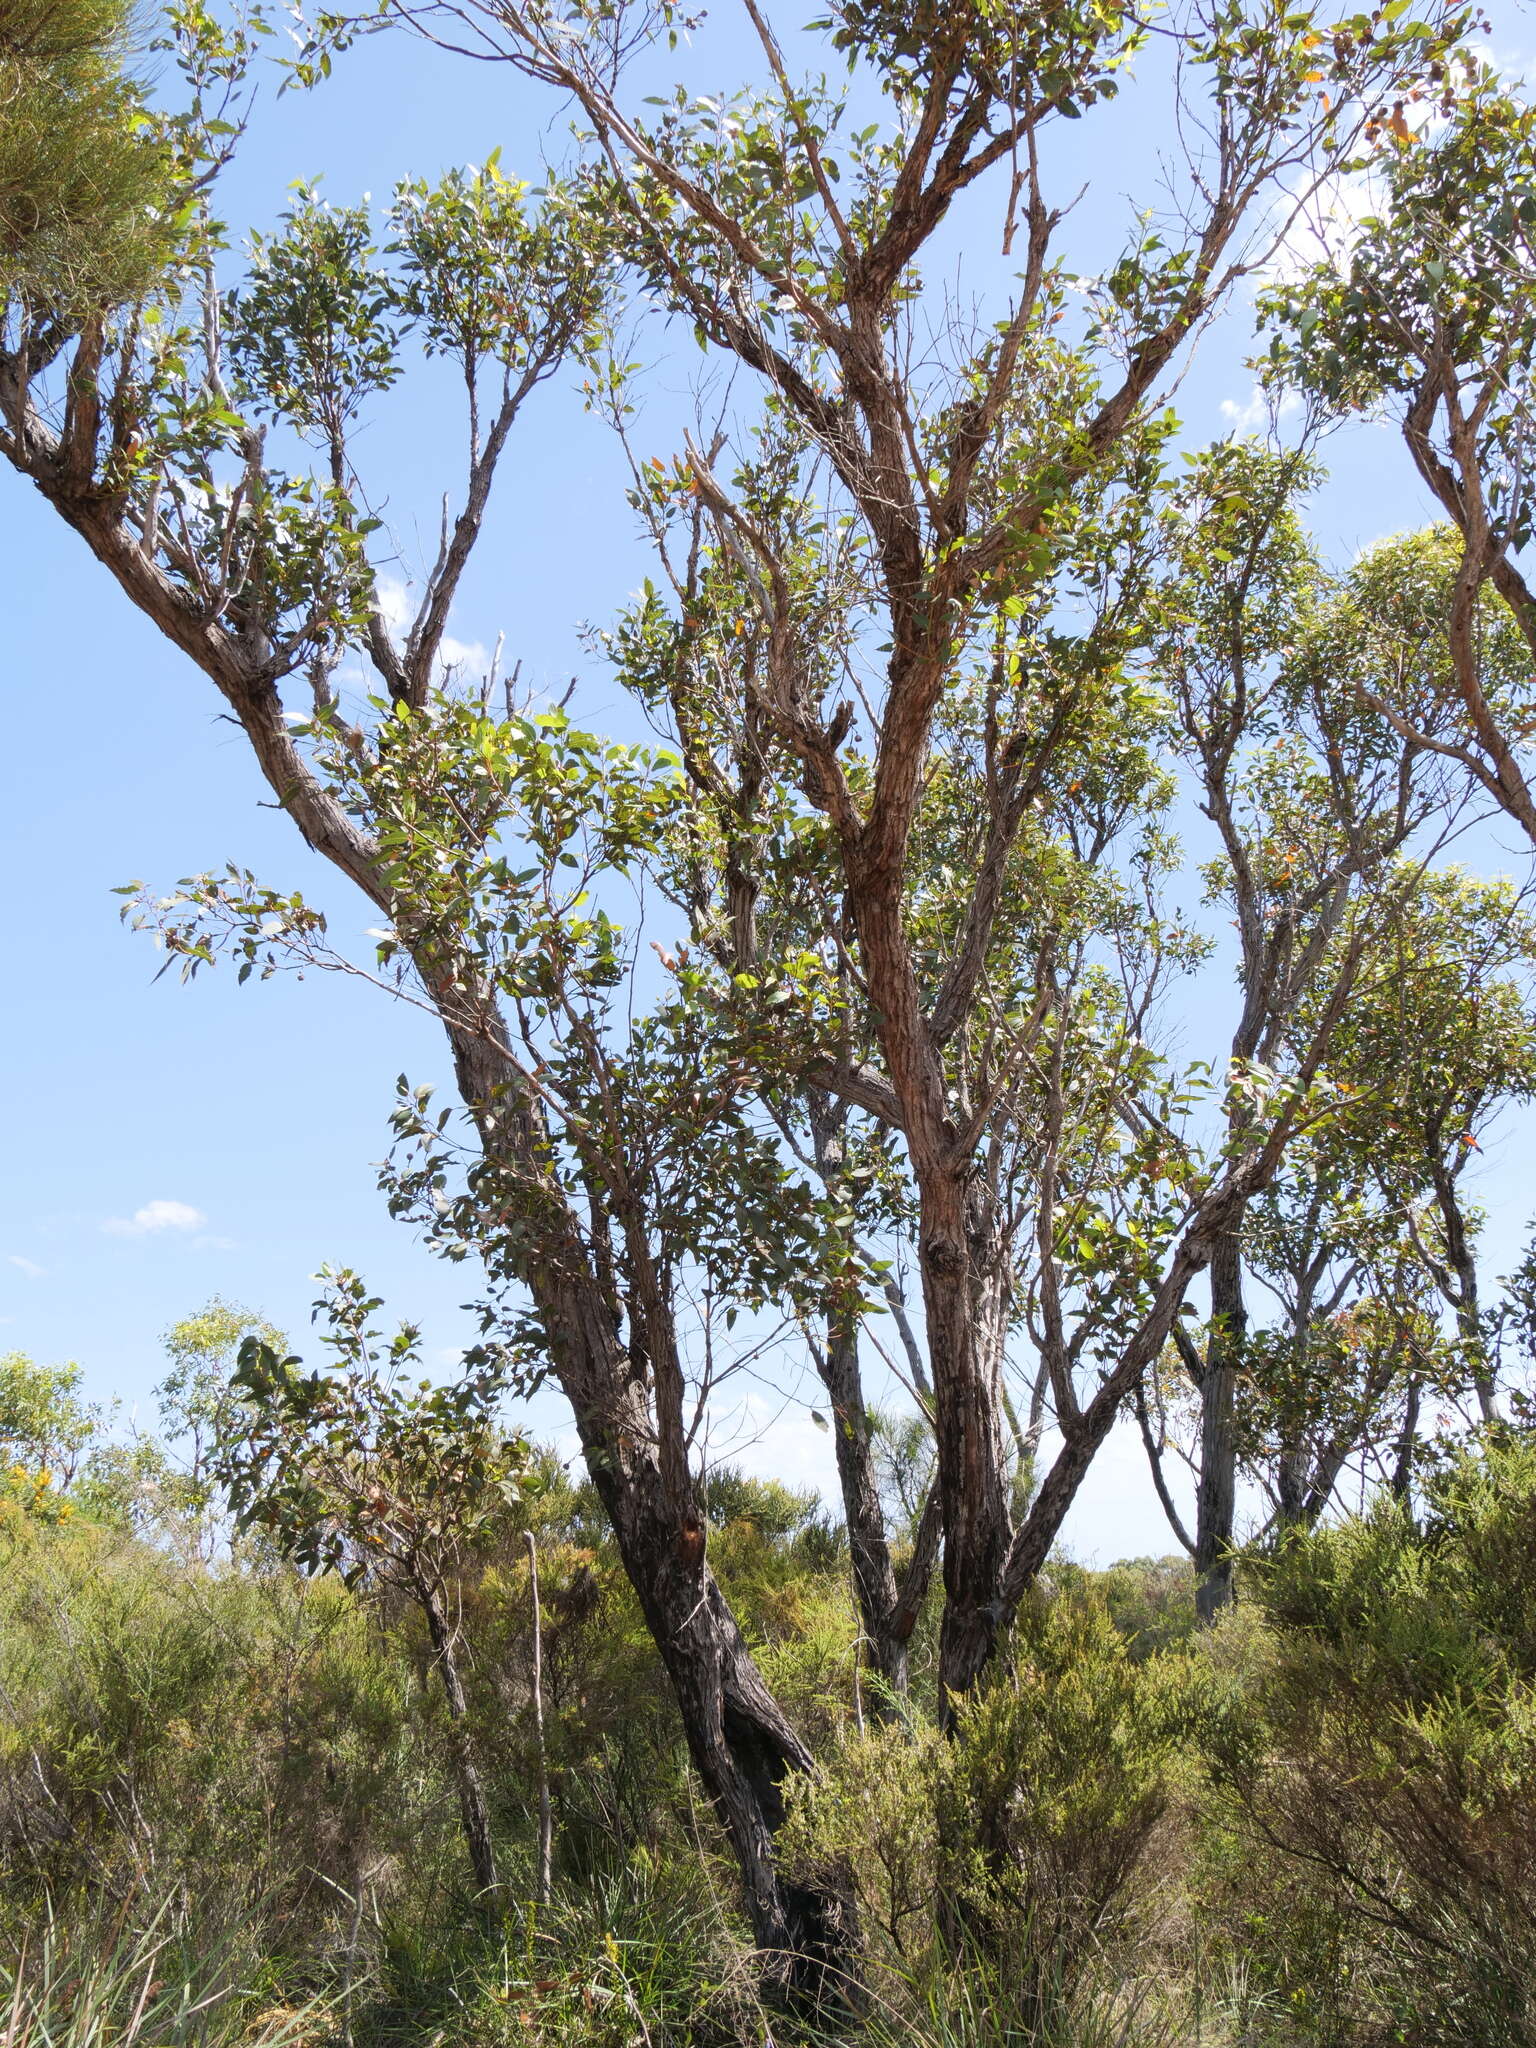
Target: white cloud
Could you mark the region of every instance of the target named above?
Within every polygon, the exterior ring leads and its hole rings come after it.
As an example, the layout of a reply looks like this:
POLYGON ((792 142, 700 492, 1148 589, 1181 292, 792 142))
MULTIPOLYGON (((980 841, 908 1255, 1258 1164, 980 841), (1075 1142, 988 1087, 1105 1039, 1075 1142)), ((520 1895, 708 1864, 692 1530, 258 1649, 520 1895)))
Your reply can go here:
POLYGON ((1300 396, 1294 392, 1286 392, 1277 399, 1256 382, 1246 400, 1222 399, 1219 409, 1223 418, 1236 432, 1250 433, 1273 428, 1279 420, 1296 411, 1300 405, 1300 396))
POLYGON ((464 643, 446 634, 441 641, 438 658, 440 666, 445 670, 468 671, 471 675, 484 676, 489 670, 492 656, 481 642, 464 643))
MULTIPOLYGON (((1272 214, 1272 228, 1278 238, 1263 264, 1258 280, 1261 285, 1294 282, 1309 266, 1326 259, 1339 266, 1349 252, 1363 220, 1384 210, 1387 183, 1379 171, 1368 165, 1364 169, 1324 176, 1302 195, 1282 195, 1272 214)), ((1393 110, 1416 140, 1434 140, 1449 125, 1435 100, 1398 102, 1393 110)), ((1378 160, 1384 167, 1397 144, 1382 135, 1376 141, 1378 160)), ((1494 53, 1486 46, 1473 46, 1486 62, 1494 53)))
POLYGON ((795 1488, 813 1487, 826 1503, 836 1504, 840 1491, 831 1431, 826 1427, 824 1410, 815 1409, 816 1398, 824 1399, 816 1382, 803 1374, 805 1397, 773 1394, 761 1388, 746 1392, 739 1401, 712 1417, 708 1443, 708 1464, 733 1464, 752 1477, 771 1478, 795 1488), (823 1425, 816 1424, 814 1413, 823 1413, 823 1425))
MULTIPOLYGON (((385 575, 377 578, 375 586, 380 611, 391 638, 397 646, 402 645, 416 618, 419 600, 410 585, 400 579, 385 575)), ((481 641, 466 642, 445 633, 438 649, 438 666, 441 671, 456 671, 476 676, 483 675, 489 670, 492 656, 481 641)), ((344 670, 340 679, 351 680, 344 670)))
POLYGON ((37 1279, 43 1277, 46 1269, 25 1256, 17 1254, 10 1254, 7 1261, 30 1279, 37 1279))
POLYGON ((1273 226, 1277 238, 1259 273, 1260 285, 1285 284, 1299 279, 1311 266, 1326 259, 1338 263, 1347 253, 1363 220, 1377 212, 1383 202, 1380 182, 1365 173, 1357 172, 1323 178, 1300 202, 1282 200, 1273 226))
POLYGON ((137 1209, 131 1218, 111 1218, 102 1225, 105 1232, 118 1236, 139 1236, 169 1230, 187 1231, 200 1228, 207 1220, 203 1213, 188 1204, 172 1200, 156 1199, 137 1209))
POLYGON ((400 579, 384 575, 376 578, 375 589, 381 615, 392 636, 401 637, 413 621, 416 609, 416 605, 408 585, 400 579))
POLYGON ((1514 45, 1501 45, 1478 38, 1461 46, 1465 54, 1495 71, 1506 86, 1518 86, 1527 84, 1536 65, 1531 56, 1514 45))

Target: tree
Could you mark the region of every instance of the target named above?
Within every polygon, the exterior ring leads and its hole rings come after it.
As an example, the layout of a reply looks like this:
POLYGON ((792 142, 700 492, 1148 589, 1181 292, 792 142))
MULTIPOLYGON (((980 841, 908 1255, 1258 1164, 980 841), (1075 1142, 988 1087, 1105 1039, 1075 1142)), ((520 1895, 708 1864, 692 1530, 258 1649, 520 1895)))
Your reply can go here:
POLYGON ((181 1445, 185 1466, 184 1501, 194 1514, 205 1514, 213 1498, 211 1463, 219 1443, 227 1438, 240 1401, 234 1384, 241 1348, 247 1338, 255 1338, 274 1354, 286 1351, 284 1336, 261 1316, 214 1295, 199 1311, 169 1327, 162 1340, 171 1368, 155 1387, 162 1422, 172 1442, 181 1445))
POLYGON ((1506 880, 1485 881, 1454 868, 1425 878, 1387 909, 1382 921, 1380 964, 1343 1032, 1335 1055, 1338 1078, 1361 1106, 1339 1134, 1367 1162, 1384 1203, 1402 1219, 1413 1251, 1454 1321, 1462 1374, 1486 1423, 1495 1415, 1496 1390, 1486 1308, 1481 1299, 1475 1244, 1478 1220, 1464 1193, 1467 1173, 1491 1124, 1508 1106, 1536 1095, 1536 1030, 1531 977, 1536 961, 1536 931, 1522 893, 1506 880))
MULTIPOLYGON (((1233 910, 1240 1008, 1230 1046, 1232 1072, 1261 1078, 1292 1061, 1333 1064, 1332 1042, 1353 1009, 1374 900, 1403 885, 1393 859, 1411 841, 1430 860, 1449 811, 1432 751, 1396 732, 1370 689, 1341 692, 1339 678, 1383 664, 1397 682, 1416 645, 1400 632, 1381 637, 1370 609, 1382 572, 1369 558, 1332 589, 1302 536, 1295 503, 1319 475, 1303 454, 1275 454, 1239 443, 1219 446, 1197 462, 1170 509, 1165 662, 1177 693, 1186 754, 1221 850, 1205 873, 1212 896, 1233 910)), ((1175 1323, 1180 1358, 1199 1390, 1201 1433, 1193 1552, 1201 1613, 1208 1619, 1229 1600, 1238 1461, 1236 1408, 1249 1326, 1243 1287, 1243 1209, 1238 1208, 1212 1257, 1210 1319, 1203 1350, 1175 1323)), ((1234 1089, 1228 1099, 1226 1147, 1240 1152, 1257 1105, 1250 1090, 1234 1089)))
POLYGON ((466 1562, 496 1534, 528 1468, 527 1446, 498 1428, 491 1414, 499 1388, 492 1374, 473 1370, 444 1388, 406 1376, 419 1368, 417 1330, 404 1325, 385 1346, 371 1320, 382 1305, 350 1271, 334 1273, 317 1308, 329 1325, 323 1341, 337 1353, 338 1369, 302 1373, 298 1358, 279 1356, 259 1332, 243 1336, 229 1398, 221 1413, 211 1469, 226 1489, 240 1528, 260 1530, 306 1571, 335 1571, 348 1584, 402 1593, 421 1610, 449 1715, 453 1763, 465 1837, 481 1898, 495 1908, 498 1880, 488 1803, 469 1737, 456 1580, 466 1562))
POLYGON ((1251 1274, 1278 1304, 1276 1320, 1249 1338, 1244 1408, 1239 1417, 1239 1456, 1270 1502, 1270 1517, 1258 1537, 1314 1526, 1333 1504, 1346 1477, 1387 1484, 1401 1496, 1410 1488, 1424 1391, 1450 1392, 1457 1380, 1457 1353, 1445 1340, 1435 1300, 1400 1216, 1341 1160, 1335 1130, 1295 1160, 1290 1185, 1277 1183, 1262 1202, 1244 1251, 1251 1274))
MULTIPOLYGON (((820 1318, 856 1513, 874 1498, 845 1321, 882 1287, 848 1169, 874 1160, 876 1228, 911 1218, 938 1458, 932 1540, 943 1530, 943 1684, 952 1697, 977 1684, 1103 1441, 1232 1219, 1277 1170, 1316 1073, 1308 1057, 1249 1126, 1240 1156, 1168 1167, 1160 1119, 1179 1089, 1143 1036, 1156 991, 1189 947, 1178 920, 1144 903, 1174 862, 1158 831, 1162 703, 1129 659, 1143 640, 1150 512, 1172 423, 1158 398, 1184 347, 1252 266, 1271 195, 1322 173, 1377 99, 1416 78, 1456 19, 1361 16, 1329 44, 1307 14, 1225 10, 1177 29, 1186 132, 1207 136, 1163 231, 1138 218, 1129 246, 1081 296, 1071 289, 1038 145, 1052 125, 1108 108, 1145 34, 1119 9, 838 11, 828 41, 892 117, 848 139, 846 205, 827 162, 846 105, 822 84, 797 89, 762 22, 766 83, 727 113, 682 95, 648 126, 621 108, 622 54, 652 18, 597 6, 578 37, 542 9, 499 8, 484 24, 509 58, 581 104, 599 161, 533 203, 496 168, 398 191, 382 251, 364 214, 303 195, 232 294, 219 295, 205 181, 250 44, 194 8, 177 25, 191 108, 165 135, 193 201, 152 311, 78 322, 56 415, 28 303, 9 303, 0 446, 154 623, 212 679, 297 829, 369 898, 384 932, 371 965, 338 955, 319 910, 236 869, 147 912, 190 968, 230 946, 247 974, 305 961, 364 970, 441 1018, 469 1130, 403 1091, 392 1198, 491 1275, 487 1334, 554 1370, 680 1707, 692 1754, 739 1857, 758 1941, 807 1990, 844 1939, 835 1887, 788 1884, 773 1861, 786 1777, 810 1766, 711 1575, 693 1452, 732 1316, 820 1318), (623 379, 592 347, 617 249, 642 289, 763 381, 733 478, 699 445, 636 482, 696 542, 700 608, 652 606, 626 675, 666 713, 677 755, 604 744, 561 713, 492 709, 496 683, 441 690, 443 629, 519 407, 569 352, 585 350, 595 402, 623 407, 623 379), (353 448, 357 422, 388 398, 412 346, 442 353, 462 371, 468 419, 460 504, 403 643, 385 629, 353 448), (1002 318, 949 327, 926 383, 914 376, 922 255, 965 193, 1024 245, 1022 277, 1002 318), (1014 1520, 1032 1419, 1014 1431, 1003 1377, 1006 1341, 1037 1311, 1039 1361, 1066 1445, 1014 1520), (642 879, 731 941, 673 955, 664 997, 634 1000, 642 879), (794 1155, 819 1094, 853 1119, 852 1142, 803 1173, 794 1155), (332 678, 344 648, 362 649, 381 693, 360 721, 341 713, 332 678), (690 737, 707 701, 724 715, 701 748, 690 737)), ((862 1597, 891 1623, 890 1583, 871 1543, 862 1597)), ((329 20, 304 65, 321 70, 348 25, 329 20)))
POLYGON ((1354 235, 1267 298, 1266 316, 1273 329, 1268 375, 1318 395, 1335 412, 1384 408, 1396 416, 1415 467, 1455 532, 1454 578, 1445 629, 1449 676, 1433 692, 1382 690, 1377 701, 1403 732, 1457 761, 1536 842, 1536 803, 1527 774, 1532 715, 1530 664, 1536 649, 1536 600, 1520 562, 1532 536, 1532 345, 1536 335, 1529 282, 1536 212, 1536 115, 1465 48, 1426 73, 1426 112, 1437 105, 1439 120, 1416 137, 1398 109, 1365 133, 1377 147, 1353 167, 1370 175, 1375 206, 1354 235), (1490 647, 1514 629, 1523 658, 1489 661, 1490 647), (1486 592, 1503 600, 1490 621, 1486 592))
POLYGON ((31 1518, 50 1520, 70 1511, 64 1498, 101 1426, 99 1412, 79 1398, 83 1371, 76 1363, 46 1366, 17 1351, 0 1355, 0 1507, 14 1505, 31 1518))
POLYGON ((1068 304, 1038 149, 1041 132, 1113 97, 1144 36, 1133 16, 1062 8, 1017 18, 982 8, 839 10, 830 21, 832 45, 911 115, 904 133, 848 135, 852 198, 844 209, 828 162, 845 107, 822 81, 796 88, 772 31, 750 3, 771 82, 726 110, 683 94, 653 123, 622 105, 612 63, 650 23, 638 9, 595 10, 579 36, 563 14, 533 3, 476 14, 489 48, 574 100, 593 125, 650 285, 716 349, 753 370, 836 483, 868 549, 869 616, 888 655, 871 666, 870 758, 854 779, 839 751, 855 724, 853 704, 830 705, 825 668, 804 659, 799 567, 774 530, 728 494, 697 449, 686 473, 754 593, 766 659, 748 683, 760 723, 779 738, 831 833, 885 1073, 881 1113, 901 1133, 914 1178, 944 1533, 944 1685, 967 1690, 1045 1553, 1084 1469, 1171 1320, 1265 1147, 1206 1199, 1184 1233, 1150 1317, 1082 1418, 1065 1409, 1070 1443, 1020 1531, 1013 1531, 995 1353, 976 1304, 997 1300, 1000 1232, 976 1171, 978 1139, 954 1113, 953 1041, 981 1004, 1008 864, 1040 764, 1028 741, 1039 706, 1027 670, 1004 672, 978 877, 962 907, 950 969, 928 988, 907 907, 908 871, 935 722, 971 646, 1008 602, 1027 609, 1116 487, 1146 476, 1158 441, 1149 409, 1161 375, 1245 268, 1237 240, 1261 195, 1338 132, 1335 113, 1311 100, 1310 82, 1325 74, 1354 99, 1421 67, 1384 21, 1339 35, 1330 54, 1308 17, 1192 21, 1182 44, 1190 75, 1207 87, 1212 161, 1190 171, 1187 212, 1172 243, 1144 230, 1090 299, 1092 317, 1076 346, 1056 338, 1068 304), (949 335, 945 375, 920 395, 901 366, 917 258, 957 200, 1002 161, 1015 166, 1001 240, 1026 233, 1024 272, 1003 319, 949 335))
MULTIPOLYGON (((1500 1332, 1518 1320, 1518 1292, 1491 1308, 1482 1298, 1475 1247, 1480 1216, 1467 1194, 1467 1175, 1494 1120, 1532 1092, 1531 927, 1520 893, 1507 880, 1483 881, 1453 867, 1429 873, 1399 856, 1365 907, 1364 932, 1350 998, 1331 1036, 1326 1077, 1332 1113, 1316 1121, 1248 1215, 1233 1253, 1239 1272, 1270 1295, 1278 1311, 1264 1327, 1244 1327, 1234 1374, 1229 1440, 1232 1480, 1244 1468, 1268 1497, 1272 1514, 1262 1534, 1315 1525, 1347 1473, 1410 1493, 1425 1395, 1493 1419, 1500 1332)), ((1194 1433, 1165 1374, 1155 1421, 1143 1407, 1143 1427, 1170 1519, 1193 1554, 1196 1546, 1175 1512, 1160 1467, 1164 1450, 1194 1433)), ((1192 1333, 1179 1333, 1180 1364, 1201 1397, 1212 1351, 1192 1333)), ((1330 976, 1327 965, 1299 1002, 1289 1028, 1307 1043, 1330 976)), ((1195 1467, 1202 1477, 1209 1444, 1202 1439, 1195 1467)))

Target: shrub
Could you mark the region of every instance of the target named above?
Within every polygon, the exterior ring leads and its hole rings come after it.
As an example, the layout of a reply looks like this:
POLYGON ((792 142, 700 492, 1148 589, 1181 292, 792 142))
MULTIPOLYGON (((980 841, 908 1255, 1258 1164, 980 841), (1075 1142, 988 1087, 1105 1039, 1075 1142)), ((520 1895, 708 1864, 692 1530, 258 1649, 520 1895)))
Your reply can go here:
POLYGON ((1147 1848, 1166 1802, 1173 1747, 1190 1705, 1188 1668, 1182 1659, 1134 1661, 1099 1597, 1081 1587, 1025 1613, 1015 1631, 1005 1672, 959 1710, 952 1733, 887 1725, 837 1744, 821 1782, 796 1795, 788 1851, 801 1867, 851 1873, 877 1962, 901 1980, 944 1974, 946 1954, 966 1956, 970 1980, 981 1969, 1017 2027, 1043 2026, 1073 2004, 1089 1971, 1126 1941, 1142 1912, 1142 1878, 1147 1848))
POLYGON ((1529 2048, 1536 2024, 1536 1588, 1529 1566, 1536 1527, 1536 1444, 1507 1437, 1455 1454, 1429 1479, 1421 1523, 1399 1502, 1384 1498, 1364 1517, 1292 1538, 1251 1576, 1273 1635, 1253 1671, 1250 1697, 1211 1725, 1215 1782, 1230 1795, 1248 1840, 1282 1852, 1293 1895, 1278 1946, 1292 1949, 1297 1929, 1308 1925, 1334 1984, 1292 1987, 1293 2007, 1318 2009, 1317 2036, 1378 2023, 1421 2048, 1529 2048), (1341 1955, 1349 1958, 1348 1997, 1339 1996, 1341 1955))
POLYGON ((1117 1629, 1124 1635, 1133 1658, 1141 1659, 1189 1643, 1196 1635, 1198 1621, 1195 1600, 1195 1575, 1189 1559, 1181 1554, 1155 1558, 1143 1557, 1114 1564, 1096 1575, 1095 1584, 1117 1629))
POLYGON ((336 1917, 347 1918, 363 1881, 387 1885, 390 1868, 430 1866, 443 1789, 410 1712, 415 1681, 409 1667, 374 1635, 350 1594, 278 1571, 203 1568, 119 1533, 76 1524, 9 1547, 0 1593, 0 1921, 32 1925, 46 1905, 85 1896, 125 1901, 131 1927, 147 1928, 153 1889, 172 1871, 183 1893, 261 1927, 274 1951, 323 1948, 336 1917))

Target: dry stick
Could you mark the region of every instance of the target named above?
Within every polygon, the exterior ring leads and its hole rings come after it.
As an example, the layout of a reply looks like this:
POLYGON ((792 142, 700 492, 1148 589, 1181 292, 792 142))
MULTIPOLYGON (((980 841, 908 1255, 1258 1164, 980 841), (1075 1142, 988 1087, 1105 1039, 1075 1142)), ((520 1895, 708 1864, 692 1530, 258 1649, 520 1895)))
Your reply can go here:
POLYGON ((552 1846, 552 1816, 542 1697, 542 1649, 541 1614, 536 1541, 532 1531, 524 1531, 524 1538, 529 1554, 532 1625, 532 1700, 537 1746, 539 1790, 539 1831, 536 1899, 541 1907, 548 1905, 551 1887, 552 1846))

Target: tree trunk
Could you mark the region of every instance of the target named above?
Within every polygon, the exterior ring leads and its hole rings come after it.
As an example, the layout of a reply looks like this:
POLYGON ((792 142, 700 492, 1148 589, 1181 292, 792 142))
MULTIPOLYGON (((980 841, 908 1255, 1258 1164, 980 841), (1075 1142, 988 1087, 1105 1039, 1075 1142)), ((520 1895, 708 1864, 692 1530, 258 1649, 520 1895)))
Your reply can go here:
POLYGON ((1421 1381, 1417 1374, 1410 1376, 1407 1385, 1403 1426, 1398 1440, 1396 1457, 1391 1482, 1391 1490, 1396 1499, 1407 1505, 1411 1498, 1421 1400, 1421 1381))
POLYGON ((875 1478, 868 1417, 860 1372, 858 1315, 835 1311, 829 1315, 822 1375, 831 1406, 836 1458, 860 1622, 869 1663, 883 1681, 885 1690, 872 1704, 877 1716, 889 1715, 892 1695, 905 1696, 908 1683, 907 1634, 898 1632, 898 1588, 875 1478))
POLYGON ((482 1904, 494 1906, 499 1887, 487 1802, 469 1742, 467 1722, 468 1705, 459 1668, 453 1632, 448 1625, 436 1586, 424 1580, 416 1581, 416 1596, 426 1615, 435 1662, 442 1681, 450 1719, 450 1742, 462 1824, 482 1904))
POLYGON ((739 1865, 752 1930, 770 1985, 793 2005, 819 2007, 840 2002, 848 1977, 854 1929, 850 1903, 834 1889, 786 1882, 775 1867, 774 1838, 786 1816, 785 1782, 813 1768, 813 1760, 769 1692, 706 1561, 704 1519, 690 1503, 680 1508, 664 1477, 641 1369, 620 1347, 612 1315, 587 1278, 583 1250, 573 1231, 562 1258, 547 1236, 537 1269, 528 1275, 560 1381, 574 1410, 588 1470, 611 1524, 620 1556, 672 1685, 688 1748, 739 1865))
POLYGON ((1291 1440, 1283 1445, 1277 1460, 1275 1521, 1279 1530, 1298 1528, 1303 1522, 1310 1481, 1310 1466, 1305 1443, 1291 1440))
POLYGON ((995 1247, 984 1191, 970 1188, 959 1174, 926 1177, 922 1190, 920 1249, 930 1364, 935 1393, 938 1478, 944 1518, 943 1580, 946 1594, 940 1649, 941 1696, 951 1699, 970 1690, 993 1654, 1003 1617, 1000 1592, 1012 1537, 1010 1492, 996 1360, 987 1341, 984 1302, 995 1247))
MULTIPOLYGON (((574 1411, 592 1478, 611 1518, 622 1561, 640 1600, 677 1698, 689 1747, 739 1862, 755 1935, 771 1968, 794 1996, 820 1999, 839 1983, 851 1927, 844 1900, 832 1892, 780 1883, 773 1866, 772 1839, 784 1816, 783 1782, 812 1762, 764 1685, 726 1603, 703 1563, 703 1519, 681 1522, 659 1468, 657 1430, 648 1392, 617 1339, 613 1291, 593 1264, 576 1218, 548 1171, 549 1140, 525 1077, 500 1048, 508 1034, 473 960, 446 958, 439 938, 410 931, 410 910, 373 841, 304 760, 273 677, 271 640, 264 626, 234 633, 185 595, 123 528, 120 500, 69 489, 55 459, 58 443, 28 422, 37 451, 20 464, 103 561, 136 606, 214 681, 244 729, 267 782, 307 843, 398 925, 451 1043, 460 1097, 477 1122, 487 1167, 504 1175, 510 1214, 497 1276, 526 1286, 544 1327, 556 1376, 574 1411)), ((465 1746, 459 1789, 478 1877, 495 1884, 483 1795, 465 1746)), ((462 1689, 452 1655, 440 1664, 455 1726, 462 1725, 462 1689)))
MULTIPOLYGON (((877 1715, 890 1712, 892 1695, 906 1695, 908 1674, 907 1641, 912 1621, 899 1609, 899 1595, 875 1473, 867 1408, 862 1387, 859 1314, 834 1300, 827 1309, 825 1348, 816 1361, 831 1407, 835 1454, 861 1628, 869 1662, 884 1682, 885 1692, 874 1702, 877 1715)), ((842 1192, 848 1107, 820 1091, 807 1091, 808 1114, 817 1167, 829 1190, 842 1192)))
POLYGON ((1205 1372, 1201 1382, 1200 1450, 1195 1559, 1197 1612, 1203 1622, 1211 1622, 1232 1599, 1232 1545, 1234 1536, 1237 1459, 1235 1420, 1236 1381, 1247 1322, 1242 1289, 1241 1235, 1242 1217, 1240 1212, 1217 1240, 1211 1261, 1212 1320, 1205 1372))
MULTIPOLYGON (((1489 1364, 1481 1318, 1476 1256, 1453 1176, 1438 1160, 1433 1169, 1433 1180, 1445 1235, 1447 1259, 1454 1282, 1446 1289, 1466 1356, 1483 1423, 1495 1420, 1498 1415, 1495 1382, 1489 1364)), ((1431 1149, 1439 1142, 1438 1130, 1429 1133, 1431 1149)))
POLYGON ((812 1768, 812 1759, 766 1688, 706 1561, 701 1533, 679 1529, 663 1503, 659 1477, 631 1458, 621 1477, 602 1456, 589 1455, 589 1469, 613 1524, 624 1564, 672 1684, 691 1756, 737 1857, 756 1944, 769 1979, 795 2002, 817 2006, 836 2001, 849 1961, 852 1920, 847 1902, 829 1890, 787 1882, 777 1870, 773 1841, 786 1815, 785 1781, 812 1768))
MULTIPOLYGON (((1002 1617, 999 1592, 1012 1537, 1008 1478, 998 1386, 999 1360, 982 1332, 983 1312, 997 1262, 996 1221, 971 1148, 961 1147, 941 1044, 924 1012, 904 914, 901 853, 906 829, 896 806, 877 833, 867 826, 854 846, 844 840, 844 863, 869 996, 877 1017, 881 1050, 918 1189, 919 1258, 935 1416, 938 1490, 942 1508, 944 1608, 940 1648, 940 1700, 968 1692, 993 1654, 1002 1617)), ((910 774, 913 801, 926 740, 926 718, 897 738, 887 729, 882 773, 910 774)), ((929 655, 899 648, 892 657, 893 695, 898 673, 929 655)))
MULTIPOLYGON (((848 1902, 836 1891, 784 1882, 777 1872, 772 1841, 785 1816, 784 1782, 814 1762, 771 1695, 705 1559, 705 1522, 690 1488, 683 1446, 662 1412, 657 1380, 678 1377, 678 1361, 623 1342, 615 1277, 604 1278, 563 1192, 543 1172, 541 1123, 496 1050, 482 1035, 449 1024, 459 1090, 475 1115, 485 1155, 507 1172, 506 1201, 525 1211, 509 1235, 508 1270, 532 1295, 556 1379, 572 1408, 588 1469, 674 1693, 688 1748, 740 1868, 747 1910, 770 1989, 797 2006, 836 2003, 847 1983, 854 1925, 848 1902)), ((681 1390, 672 1384, 667 1402, 675 1407, 681 1390)))

